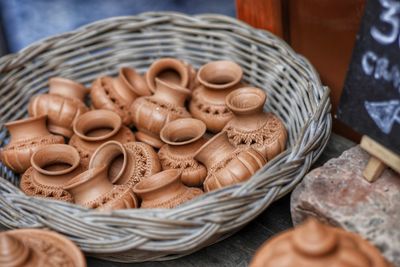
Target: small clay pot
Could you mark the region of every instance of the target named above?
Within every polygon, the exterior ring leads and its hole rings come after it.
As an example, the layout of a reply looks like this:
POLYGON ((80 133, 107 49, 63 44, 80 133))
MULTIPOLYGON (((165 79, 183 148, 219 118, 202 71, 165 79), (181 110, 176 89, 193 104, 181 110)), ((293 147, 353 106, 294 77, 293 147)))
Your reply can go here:
POLYGON ((43 147, 52 144, 63 144, 65 139, 61 136, 53 135, 47 130, 46 123, 47 118, 46 114, 41 116, 9 122, 4 125, 9 131, 11 137, 10 141, 0 152, 0 159, 4 164, 15 172, 22 173, 28 169, 31 165, 30 159, 33 153, 43 147))
POLYGON ((92 110, 77 118, 73 126, 74 135, 70 138, 69 144, 75 147, 79 152, 81 159, 81 163, 84 167, 88 166, 91 157, 94 152, 99 146, 108 141, 113 140, 123 143, 135 141, 134 133, 127 127, 122 125, 122 121, 119 115, 109 110, 92 110))
POLYGON ((62 144, 52 144, 39 149, 32 155, 31 160, 32 167, 31 167, 22 175, 20 185, 21 190, 26 194, 32 196, 44 197, 59 200, 70 202, 73 202, 72 196, 62 188, 67 182, 83 171, 83 169, 80 165, 80 159, 78 151, 71 146, 62 144))
POLYGON ((64 136, 68 138, 72 136, 73 133, 72 128, 73 123, 76 118, 89 110, 84 103, 85 96, 89 91, 81 84, 71 80, 59 77, 49 79, 49 93, 37 95, 31 98, 28 108, 29 115, 32 116, 48 115, 48 124, 47 126, 50 132, 64 136))
POLYGON ((138 97, 151 95, 151 92, 148 87, 144 78, 133 69, 128 67, 124 67, 119 70, 119 76, 115 78, 107 76, 103 76, 96 79, 92 86, 91 93, 92 106, 97 109, 105 109, 110 110, 116 113, 121 117, 123 124, 128 125, 133 124, 129 112, 129 107, 134 100, 138 97))
POLYGON ((249 267, 332 267, 343 266, 366 267, 388 267, 390 266, 375 247, 358 235, 353 233, 347 232, 339 228, 328 226, 318 222, 316 219, 308 219, 304 224, 280 234, 268 240, 256 253, 249 267))
POLYGON ((227 133, 229 139, 232 144, 237 147, 251 147, 259 152, 266 158, 270 160, 280 153, 285 149, 287 138, 287 133, 284 124, 277 116, 272 113, 265 113, 263 109, 266 99, 266 94, 261 89, 250 87, 245 87, 231 92, 226 98, 226 105, 234 113, 234 118, 228 122, 224 129, 227 133))
POLYGON ((229 121, 233 118, 233 114, 227 107, 225 103, 225 98, 229 93, 238 88, 244 86, 241 82, 243 71, 239 65, 231 61, 213 61, 202 66, 197 73, 197 79, 201 85, 194 90, 189 107, 190 112, 194 118, 202 120, 206 125, 208 130, 214 133, 220 132, 226 124, 229 121))
POLYGON ((185 186, 181 181, 180 174, 181 176, 181 171, 176 169, 170 169, 158 173, 143 180, 136 185, 133 189, 134 193, 142 200, 140 207, 143 208, 173 208, 202 194, 203 190, 196 188, 190 188, 185 186))
POLYGON ((138 207, 137 199, 129 186, 121 185, 113 185, 108 177, 108 166, 104 165, 102 167, 92 168, 82 173, 71 180, 63 187, 66 190, 73 196, 75 203, 87 208, 98 209, 103 211, 107 211, 119 209, 126 209, 138 207))
POLYGON ((222 188, 223 187, 246 181, 259 169, 266 164, 265 158, 258 152, 252 148, 238 149, 231 144, 225 132, 221 132, 213 137, 196 152, 194 158, 205 165, 208 173, 204 183, 204 189, 206 192, 222 188))
POLYGON ((58 233, 46 230, 32 229, 20 229, 18 230, 13 230, 0 233, 0 266, 15 267, 32 267, 55 266, 63 266, 86 267, 85 257, 78 247, 71 241, 58 233))
POLYGON ((202 121, 191 118, 183 118, 170 122, 163 127, 160 134, 162 141, 167 143, 161 147, 158 153, 162 166, 164 170, 171 169, 180 169, 182 172, 181 179, 184 184, 188 186, 202 186, 202 185, 207 174, 207 171, 205 167, 194 159, 194 155, 201 146, 206 143, 206 139, 203 137, 206 131, 206 126, 202 121))
POLYGON ((139 98, 134 101, 130 109, 133 121, 138 131, 136 134, 137 139, 156 148, 160 148, 164 143, 160 140, 159 134, 164 125, 169 122, 180 118, 191 117, 185 107, 185 100, 190 96, 191 92, 187 89, 171 83, 169 83, 156 79, 157 89, 154 95, 139 98))
POLYGON ((156 153, 152 147, 146 144, 139 142, 133 142, 122 144, 116 141, 109 141, 98 147, 91 158, 89 165, 89 168, 96 168, 104 165, 108 167, 108 179, 114 184, 123 184, 133 186, 143 179, 161 171, 161 167, 160 162, 156 153))

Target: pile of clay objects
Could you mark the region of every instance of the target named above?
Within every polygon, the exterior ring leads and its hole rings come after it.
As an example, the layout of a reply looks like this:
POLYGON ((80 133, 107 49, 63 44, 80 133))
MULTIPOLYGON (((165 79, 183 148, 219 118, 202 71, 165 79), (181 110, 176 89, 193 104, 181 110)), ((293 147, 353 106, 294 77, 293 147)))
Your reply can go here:
POLYGON ((89 208, 104 210, 132 208, 172 208, 206 192, 245 181, 270 160, 285 149, 287 134, 284 124, 275 114, 263 111, 267 96, 264 91, 242 83, 243 69, 233 61, 212 61, 202 66, 197 72, 191 65, 175 58, 163 58, 155 61, 144 75, 138 74, 134 69, 126 67, 121 68, 117 77, 102 76, 93 81, 90 90, 80 83, 57 76, 49 80, 49 93, 32 96, 28 104, 29 118, 11 122, 5 124, 10 134, 10 141, 1 151, 1 161, 15 172, 21 173, 20 188, 27 195, 67 201, 89 208))

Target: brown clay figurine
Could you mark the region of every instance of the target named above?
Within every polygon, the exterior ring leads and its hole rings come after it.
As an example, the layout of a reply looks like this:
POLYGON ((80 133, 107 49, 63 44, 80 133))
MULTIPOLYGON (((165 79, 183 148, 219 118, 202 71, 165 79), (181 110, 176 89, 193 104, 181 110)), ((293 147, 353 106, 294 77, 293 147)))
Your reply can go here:
POLYGON ((11 138, 9 144, 4 147, 0 152, 0 159, 9 168, 18 173, 22 173, 28 169, 31 165, 30 159, 33 153, 43 147, 52 144, 63 144, 65 139, 61 136, 53 135, 47 130, 46 123, 47 118, 46 114, 41 116, 9 122, 4 125, 9 131, 11 138))
POLYGON ((173 208, 202 194, 204 192, 197 188, 189 188, 182 184, 180 177, 181 171, 176 169, 170 169, 158 173, 143 180, 137 184, 133 189, 134 193, 142 200, 140 208, 173 208))
POLYGON ((256 253, 249 267, 337 267, 341 266, 362 267, 389 267, 389 265, 374 246, 356 234, 344 231, 344 230, 319 223, 316 219, 308 219, 305 223, 293 229, 280 234, 267 241, 256 253))
POLYGON ((266 164, 265 158, 257 151, 251 148, 240 149, 233 146, 230 142, 225 132, 221 132, 213 137, 196 152, 194 158, 205 165, 208 173, 204 183, 204 190, 207 192, 231 185, 246 181, 259 169, 266 164))
POLYGON ((154 95, 145 97, 141 97, 134 101, 130 109, 134 123, 138 131, 136 134, 137 139, 156 148, 160 148, 164 143, 160 140, 159 134, 164 125, 169 122, 180 118, 191 117, 185 106, 185 100, 190 96, 191 92, 187 89, 174 84, 162 81, 156 78, 157 89, 154 95))
POLYGON ((97 209, 103 211, 109 211, 119 209, 126 209, 138 207, 137 199, 133 193, 131 187, 123 185, 113 185, 108 177, 108 166, 104 165, 102 167, 92 168, 82 173, 71 180, 62 187, 66 190, 73 196, 75 203, 87 208, 97 209))
POLYGON ((230 142, 236 147, 249 146, 258 151, 265 157, 270 160, 282 152, 285 148, 287 137, 287 133, 284 124, 277 116, 272 113, 266 113, 262 111, 266 100, 266 94, 261 89, 250 87, 245 87, 231 92, 226 98, 226 105, 234 113, 234 118, 228 122, 224 129, 227 133, 230 142))
POLYGON ((182 172, 181 179, 184 184, 188 186, 202 186, 204 180, 207 174, 207 171, 205 167, 194 159, 194 154, 202 145, 206 143, 206 139, 202 136, 206 133, 206 126, 202 121, 191 118, 183 118, 171 122, 165 125, 161 131, 160 136, 162 140, 166 144, 162 146, 158 153, 163 169, 180 169, 182 172))
POLYGON ((129 112, 129 107, 134 100, 138 97, 151 95, 151 92, 148 87, 144 78, 133 69, 128 67, 124 67, 119 70, 119 76, 114 78, 106 76, 99 77, 92 85, 91 93, 92 104, 95 109, 105 109, 113 111, 121 117, 124 124, 129 126, 132 122, 129 112))
POLYGON ((228 121, 232 119, 233 115, 229 109, 225 106, 225 98, 230 92, 244 85, 240 83, 242 78, 243 72, 239 65, 231 61, 213 61, 202 66, 197 73, 197 79, 201 85, 193 91, 192 99, 189 106, 190 112, 194 118, 202 120, 206 125, 208 130, 214 133, 221 131, 228 121))
POLYGON ((115 140, 124 143, 135 141, 134 135, 128 127, 122 125, 122 119, 115 113, 108 110, 92 110, 78 117, 73 126, 74 134, 70 139, 69 144, 75 147, 79 152, 81 159, 81 163, 84 167, 88 166, 90 158, 97 148, 104 143, 111 140, 115 140))
POLYGON ((66 191, 62 189, 63 185, 83 171, 83 169, 80 165, 80 158, 77 150, 71 146, 60 144, 54 144, 42 148, 38 150, 32 155, 31 160, 32 167, 31 167, 22 175, 20 185, 21 190, 26 194, 32 196, 36 196, 50 198, 69 202, 73 202, 72 196, 66 191))
POLYGON ((109 141, 98 147, 92 156, 89 164, 89 168, 93 168, 100 167, 104 165, 108 166, 108 179, 114 184, 126 184, 130 186, 133 186, 143 179, 161 171, 161 166, 157 154, 151 146, 140 142, 131 142, 123 144, 116 141, 109 141))
POLYGON ((64 136, 68 138, 73 135, 72 126, 75 119, 82 114, 88 111, 88 108, 85 106, 84 101, 85 96, 89 91, 81 84, 71 80, 59 77, 49 79, 49 93, 37 95, 31 98, 28 108, 29 115, 32 116, 48 115, 48 124, 47 126, 50 132, 64 136))
POLYGON ((58 233, 46 230, 32 229, 20 229, 18 230, 13 230, 0 233, 0 266, 9 267, 49 267, 54 266, 77 267, 86 267, 85 257, 78 247, 71 241, 58 233))

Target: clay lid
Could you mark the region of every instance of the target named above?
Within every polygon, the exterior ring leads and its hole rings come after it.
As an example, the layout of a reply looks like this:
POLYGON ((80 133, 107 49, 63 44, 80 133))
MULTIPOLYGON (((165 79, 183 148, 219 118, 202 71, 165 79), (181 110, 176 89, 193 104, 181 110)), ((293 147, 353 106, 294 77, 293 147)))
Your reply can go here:
POLYGON ((278 235, 265 243, 257 252, 250 266, 255 267, 321 267, 389 267, 378 250, 358 235, 336 228, 319 223, 316 219, 309 219, 305 223, 294 229, 278 235))

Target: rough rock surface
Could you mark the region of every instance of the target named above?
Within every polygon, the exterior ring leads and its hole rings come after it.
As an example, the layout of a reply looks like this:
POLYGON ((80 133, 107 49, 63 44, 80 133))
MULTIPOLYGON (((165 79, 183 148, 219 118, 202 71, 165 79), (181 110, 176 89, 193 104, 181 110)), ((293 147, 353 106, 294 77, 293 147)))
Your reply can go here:
POLYGON ((332 225, 339 226, 349 231, 358 233, 378 247, 386 258, 396 266, 400 267, 400 175, 387 169, 377 181, 371 184, 362 177, 362 172, 368 161, 369 155, 357 146, 346 151, 338 158, 328 161, 325 165, 310 172, 297 187, 291 195, 291 212, 294 225, 298 224, 309 216, 314 216, 332 225))

